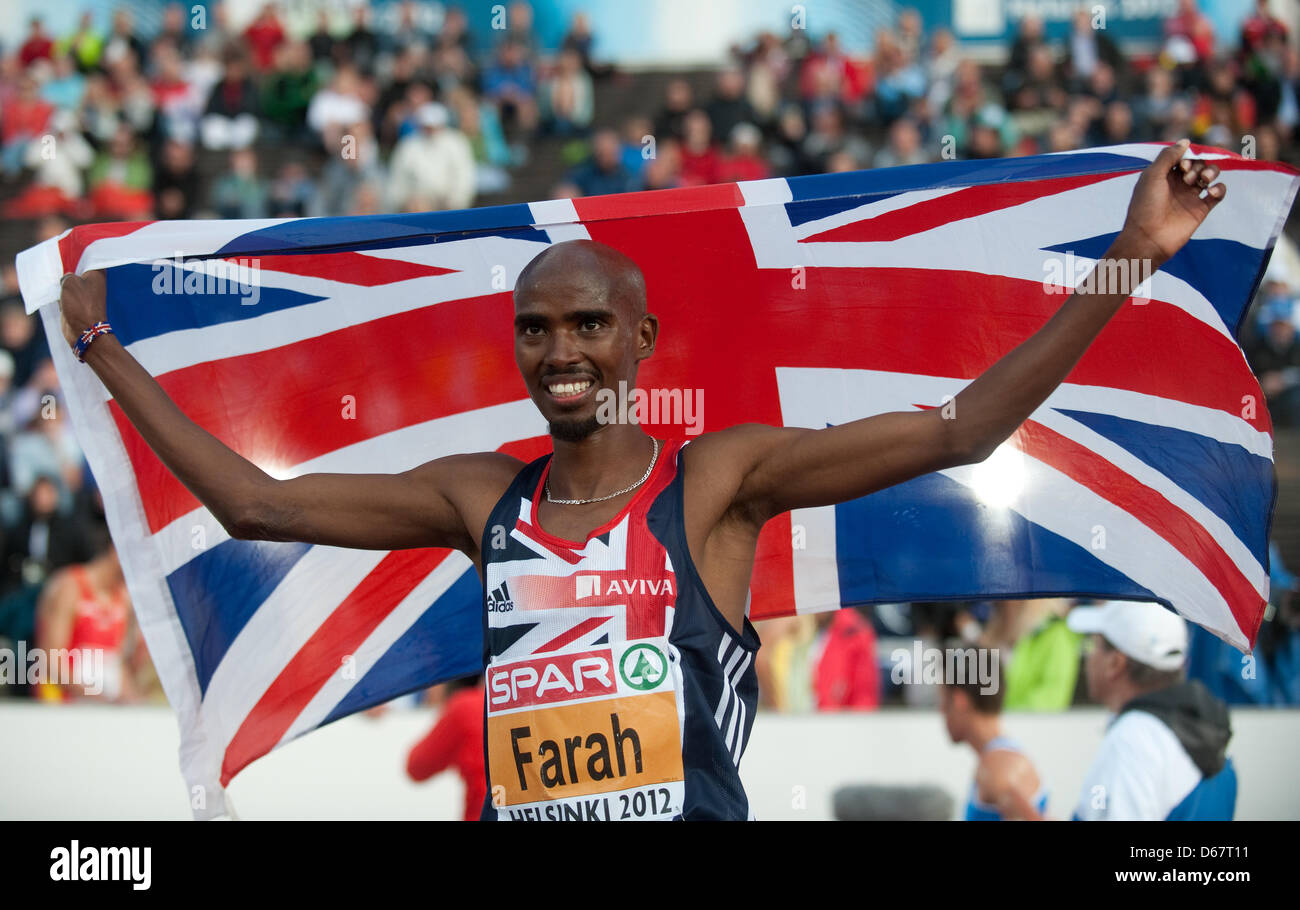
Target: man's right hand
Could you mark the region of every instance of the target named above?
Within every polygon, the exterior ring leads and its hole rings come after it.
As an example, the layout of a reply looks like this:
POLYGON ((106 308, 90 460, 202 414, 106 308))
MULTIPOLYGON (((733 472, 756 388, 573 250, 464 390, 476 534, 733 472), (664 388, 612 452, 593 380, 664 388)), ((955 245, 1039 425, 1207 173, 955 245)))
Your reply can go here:
POLYGON ((59 301, 63 334, 70 347, 75 345, 82 333, 97 323, 106 319, 106 283, 103 271, 91 271, 82 276, 71 273, 65 275, 61 281, 59 301))

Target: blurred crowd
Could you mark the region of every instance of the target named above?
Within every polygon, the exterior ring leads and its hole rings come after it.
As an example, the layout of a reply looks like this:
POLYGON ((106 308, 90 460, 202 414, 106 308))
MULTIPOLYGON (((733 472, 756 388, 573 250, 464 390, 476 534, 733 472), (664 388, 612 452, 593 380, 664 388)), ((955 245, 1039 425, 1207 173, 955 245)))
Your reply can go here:
MULTIPOLYGON (((1218 34, 1193 0, 1182 0, 1157 51, 1129 54, 1080 12, 1067 38, 1050 42, 1039 19, 1026 17, 1000 65, 980 65, 944 28, 929 29, 913 9, 876 34, 871 53, 852 53, 832 34, 765 32, 732 49, 719 69, 665 79, 625 72, 601 58, 587 15, 576 13, 558 47, 543 47, 527 2, 509 2, 498 22, 472 22, 460 8, 406 0, 377 10, 325 13, 307 29, 291 29, 282 10, 268 3, 251 22, 233 24, 221 2, 208 6, 200 29, 187 5, 167 6, 157 33, 143 33, 123 6, 105 22, 88 10, 73 31, 52 35, 39 17, 0 56, 0 216, 23 227, 22 246, 60 234, 69 224, 110 220, 285 217, 458 209, 478 204, 580 196, 964 159, 1001 157, 1182 137, 1263 159, 1300 163, 1300 55, 1286 26, 1261 1, 1235 34, 1218 34), (612 90, 623 100, 616 109, 600 109, 612 90)), ((129 619, 119 564, 103 529, 103 504, 68 423, 42 329, 24 313, 11 259, 0 270, 0 637, 32 636, 53 646, 113 640, 142 682, 121 692, 149 691, 147 657, 129 619)), ((900 605, 775 622, 763 669, 770 708, 872 707, 901 699, 880 659, 863 672, 862 654, 889 654, 882 642, 909 637, 995 639, 1013 655, 1045 633, 1078 664, 1078 643, 1056 629, 1064 609, 1051 603, 900 605)), ((1295 277, 1277 271, 1264 284, 1242 337, 1278 425, 1300 425, 1300 314, 1295 277)), ((1300 702, 1286 656, 1275 687, 1238 694, 1243 700, 1300 702)), ((1277 629, 1291 629, 1290 581, 1278 588, 1277 629)), ((1064 708, 1077 695, 1062 675, 1043 704, 1064 708)), ((1278 632, 1275 651, 1289 655, 1295 635, 1278 632)))

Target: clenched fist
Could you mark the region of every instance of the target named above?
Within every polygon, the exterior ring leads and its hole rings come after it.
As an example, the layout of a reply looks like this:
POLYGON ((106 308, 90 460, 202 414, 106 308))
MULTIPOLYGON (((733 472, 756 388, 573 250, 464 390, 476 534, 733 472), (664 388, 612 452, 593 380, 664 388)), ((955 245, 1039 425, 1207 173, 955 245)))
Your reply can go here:
POLYGON ((103 271, 91 271, 82 276, 69 273, 61 280, 59 301, 63 334, 70 346, 74 346, 83 332, 97 323, 106 319, 106 283, 103 271))

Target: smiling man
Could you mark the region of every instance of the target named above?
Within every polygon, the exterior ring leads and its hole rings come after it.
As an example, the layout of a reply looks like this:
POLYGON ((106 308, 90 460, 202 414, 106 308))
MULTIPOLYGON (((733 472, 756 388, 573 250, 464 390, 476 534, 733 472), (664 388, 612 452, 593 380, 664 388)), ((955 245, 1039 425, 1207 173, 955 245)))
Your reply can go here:
MULTIPOLYGON (((636 423, 602 420, 601 399, 624 383, 634 389, 639 363, 653 355, 660 326, 648 309, 645 282, 637 265, 623 254, 588 240, 550 246, 521 273, 515 287, 515 356, 530 396, 549 423, 554 453, 527 465, 500 452, 443 457, 401 474, 309 474, 280 481, 239 455, 187 418, 106 329, 103 274, 65 277, 61 299, 64 332, 159 458, 237 539, 294 541, 366 549, 453 547, 470 556, 484 584, 485 738, 488 784, 485 819, 743 819, 753 816, 737 772, 757 708, 754 656, 760 643, 748 619, 749 585, 759 533, 766 522, 785 511, 844 502, 935 470, 982 461, 1058 387, 1131 290, 1084 284, 1043 327, 968 385, 949 408, 883 414, 821 430, 746 424, 700 435, 688 443, 651 438, 636 423)), ((1225 193, 1214 165, 1183 159, 1186 143, 1166 148, 1139 178, 1124 225, 1102 264, 1121 260, 1134 266, 1107 274, 1147 274, 1177 253, 1225 193)))

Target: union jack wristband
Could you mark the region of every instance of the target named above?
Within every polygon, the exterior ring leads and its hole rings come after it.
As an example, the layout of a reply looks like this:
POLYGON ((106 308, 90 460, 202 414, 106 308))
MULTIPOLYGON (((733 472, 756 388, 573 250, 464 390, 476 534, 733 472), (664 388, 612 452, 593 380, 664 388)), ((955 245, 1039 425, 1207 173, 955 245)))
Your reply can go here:
POLYGON ((85 353, 93 340, 100 335, 112 333, 112 329, 107 321, 100 321, 82 333, 74 346, 74 353, 80 362, 85 362, 85 353))

